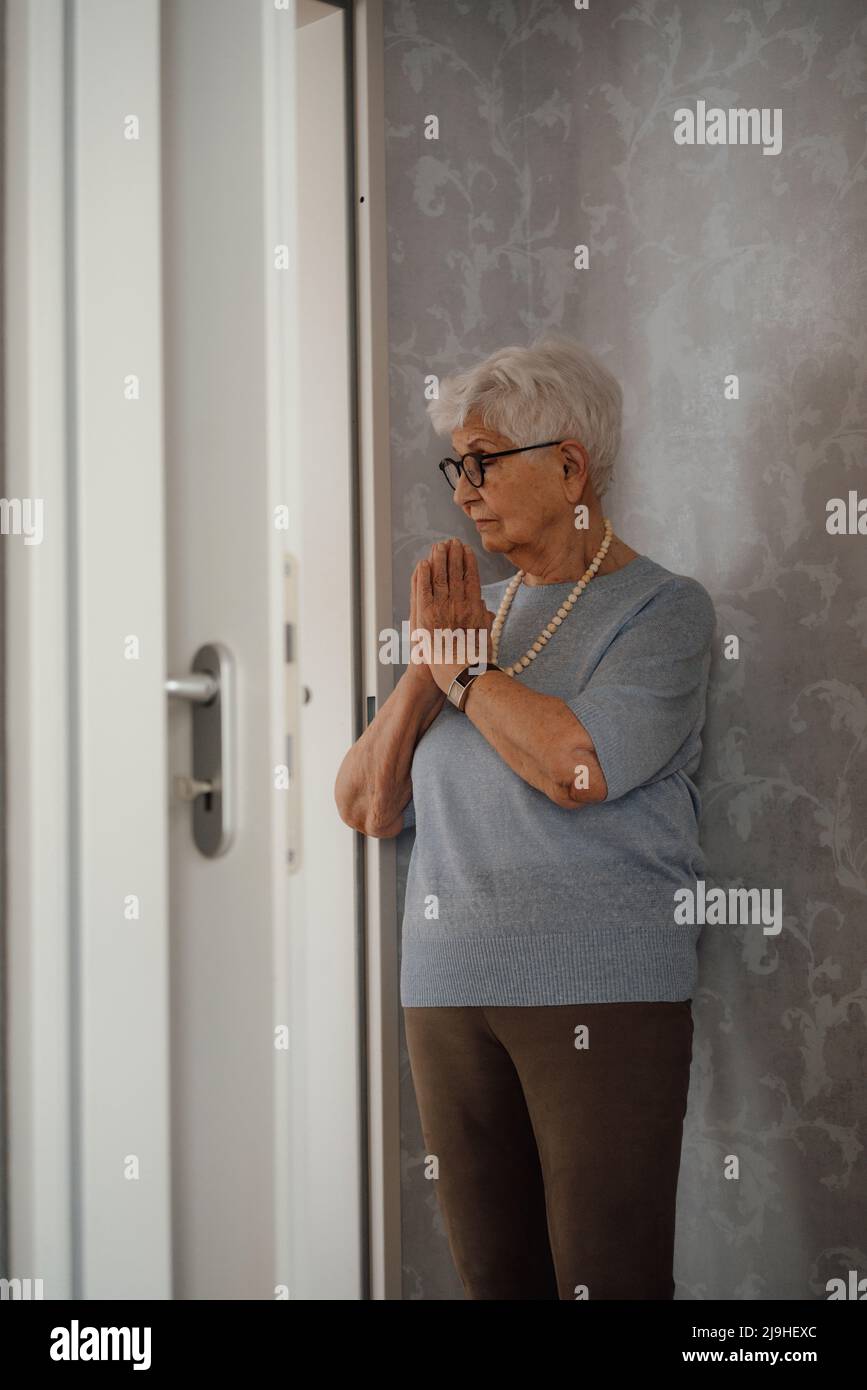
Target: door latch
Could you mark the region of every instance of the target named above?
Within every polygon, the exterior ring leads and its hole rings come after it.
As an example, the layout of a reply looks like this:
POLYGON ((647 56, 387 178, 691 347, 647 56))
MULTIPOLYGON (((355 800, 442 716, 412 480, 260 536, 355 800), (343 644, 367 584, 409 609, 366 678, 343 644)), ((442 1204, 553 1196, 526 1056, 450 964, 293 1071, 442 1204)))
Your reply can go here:
POLYGON ((222 643, 203 644, 194 657, 191 674, 167 679, 165 685, 167 696, 190 702, 192 717, 192 770, 190 776, 180 775, 173 779, 174 792, 191 806, 194 843, 205 857, 217 857, 228 849, 234 836, 235 775, 234 770, 234 674, 230 653, 222 643))
POLYGON ((211 794, 215 788, 211 781, 198 781, 191 777, 183 775, 175 775, 173 782, 175 793, 179 799, 190 802, 195 800, 196 796, 211 794))

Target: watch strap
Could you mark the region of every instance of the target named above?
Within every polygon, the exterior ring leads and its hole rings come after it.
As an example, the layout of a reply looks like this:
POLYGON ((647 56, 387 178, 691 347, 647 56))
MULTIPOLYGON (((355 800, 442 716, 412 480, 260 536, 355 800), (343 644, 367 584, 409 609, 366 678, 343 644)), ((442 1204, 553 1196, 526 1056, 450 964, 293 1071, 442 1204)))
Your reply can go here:
POLYGON ((503 668, 493 662, 483 663, 479 662, 465 667, 454 677, 447 692, 447 698, 458 710, 462 710, 467 697, 468 690, 473 681, 489 671, 499 671, 503 668))

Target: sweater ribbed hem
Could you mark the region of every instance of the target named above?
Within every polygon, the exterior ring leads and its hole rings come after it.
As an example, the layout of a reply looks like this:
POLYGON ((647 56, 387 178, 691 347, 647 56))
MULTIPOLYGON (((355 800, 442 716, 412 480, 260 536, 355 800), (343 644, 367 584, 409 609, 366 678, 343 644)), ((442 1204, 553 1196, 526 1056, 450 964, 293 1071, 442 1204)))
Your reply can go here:
POLYGON ((663 928, 605 929, 525 935, 443 938, 408 937, 404 940, 401 964, 400 999, 402 1007, 535 1006, 598 1002, 682 1001, 694 997, 698 970, 696 943, 702 927, 671 924, 663 928))

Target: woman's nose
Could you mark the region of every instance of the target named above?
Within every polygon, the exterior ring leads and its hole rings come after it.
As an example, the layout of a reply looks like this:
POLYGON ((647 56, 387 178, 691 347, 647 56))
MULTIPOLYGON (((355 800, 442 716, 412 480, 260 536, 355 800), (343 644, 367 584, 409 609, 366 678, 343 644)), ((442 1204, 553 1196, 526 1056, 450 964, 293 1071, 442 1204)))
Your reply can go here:
POLYGON ((467 502, 478 496, 478 489, 467 481, 465 473, 462 471, 459 477, 458 483, 454 491, 453 499, 457 505, 462 506, 467 502))

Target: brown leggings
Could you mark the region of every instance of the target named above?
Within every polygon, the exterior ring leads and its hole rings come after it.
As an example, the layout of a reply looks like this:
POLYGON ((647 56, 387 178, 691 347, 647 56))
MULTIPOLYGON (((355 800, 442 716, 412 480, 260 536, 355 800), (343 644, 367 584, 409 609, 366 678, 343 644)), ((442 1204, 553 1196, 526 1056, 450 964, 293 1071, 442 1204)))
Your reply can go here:
POLYGON ((690 1000, 679 1002, 607 1003, 528 1007, 417 1007, 403 1009, 410 1062, 426 1150, 454 1261, 468 1299, 572 1300, 579 1299, 672 1299, 676 1193, 692 1051, 693 1022, 690 1000))

